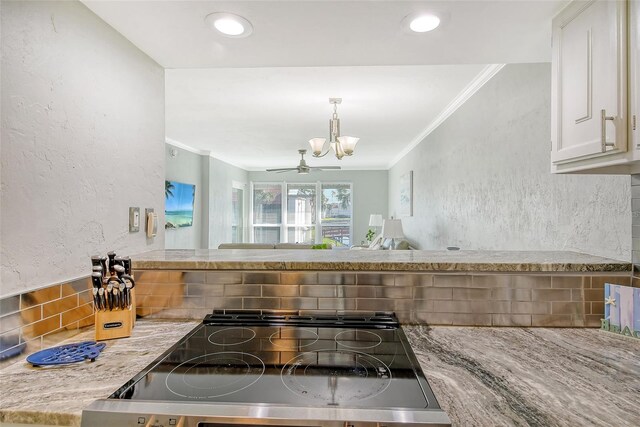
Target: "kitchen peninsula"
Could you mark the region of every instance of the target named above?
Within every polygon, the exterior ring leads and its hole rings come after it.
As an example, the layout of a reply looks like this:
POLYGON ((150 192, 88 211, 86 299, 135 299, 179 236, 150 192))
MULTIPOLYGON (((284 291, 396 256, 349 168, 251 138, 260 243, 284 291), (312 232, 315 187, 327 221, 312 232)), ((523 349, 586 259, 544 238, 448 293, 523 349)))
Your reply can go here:
POLYGON ((133 257, 133 267, 138 270, 156 269, 231 270, 235 269, 252 270, 340 270, 367 271, 433 271, 506 272, 631 272, 631 263, 577 252, 565 251, 492 251, 486 250, 450 251, 418 250, 397 251, 383 250, 350 251, 338 250, 262 250, 232 249, 230 250, 159 250, 147 252, 133 257))
POLYGON ((394 311, 403 323, 440 325, 495 326, 534 326, 597 327, 604 312, 603 291, 604 283, 631 284, 631 263, 573 252, 521 251, 352 251, 330 250, 158 250, 132 257, 137 279, 138 314, 146 317, 199 319, 214 309, 322 310, 328 313, 344 310, 394 311))
MULTIPOLYGON (((603 283, 630 283, 630 263, 571 252, 411 251, 398 252, 376 251, 253 250, 199 251, 153 251, 132 258, 137 281, 138 314, 147 318, 138 321, 131 337, 110 341, 97 361, 50 368, 33 368, 22 358, 0 370, 0 381, 11 385, 11 392, 0 395, 0 422, 39 423, 78 426, 82 410, 95 399, 105 398, 200 322, 213 308, 234 309, 312 310, 330 313, 345 310, 394 310, 405 322, 404 330, 442 407, 456 425, 510 425, 522 423, 545 425, 580 425, 588 421, 598 425, 638 425, 640 414, 632 403, 640 366, 633 356, 638 342, 588 328, 478 328, 472 326, 598 326, 603 310, 603 283), (615 403, 622 400, 630 403, 622 406, 615 403)), ((75 342, 93 338, 92 326, 69 340, 75 342)))

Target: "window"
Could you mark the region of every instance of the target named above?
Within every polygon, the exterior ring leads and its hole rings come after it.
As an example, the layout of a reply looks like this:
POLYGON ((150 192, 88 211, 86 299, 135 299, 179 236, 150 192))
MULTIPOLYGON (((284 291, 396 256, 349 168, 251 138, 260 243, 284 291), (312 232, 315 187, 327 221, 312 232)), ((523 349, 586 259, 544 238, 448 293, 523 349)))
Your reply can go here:
POLYGON ((244 241, 244 211, 243 206, 244 196, 244 192, 243 188, 233 186, 232 189, 232 243, 239 243, 244 241))
POLYGON ((335 246, 347 246, 351 244, 352 220, 352 191, 350 183, 252 183, 252 241, 258 243, 330 243, 335 246))
POLYGON ((321 225, 323 242, 332 244, 335 246, 349 246, 351 242, 352 205, 351 196, 351 184, 322 184, 322 210, 321 225))
POLYGON ((271 243, 280 242, 281 236, 282 210, 282 186, 279 184, 254 184, 253 189, 252 219, 253 231, 253 242, 260 243, 271 243))
POLYGON ((316 215, 316 184, 287 184, 287 242, 294 243, 315 243, 316 215))

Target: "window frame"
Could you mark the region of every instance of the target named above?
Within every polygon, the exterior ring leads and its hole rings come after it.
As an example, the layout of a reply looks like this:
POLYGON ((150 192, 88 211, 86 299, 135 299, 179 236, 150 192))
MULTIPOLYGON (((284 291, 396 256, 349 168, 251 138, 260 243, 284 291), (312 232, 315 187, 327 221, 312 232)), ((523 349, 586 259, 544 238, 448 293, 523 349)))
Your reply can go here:
MULTIPOLYGON (((242 208, 240 213, 240 217, 242 222, 241 233, 241 242, 247 242, 247 237, 248 227, 244 225, 246 225, 247 219, 246 217, 247 209, 245 201, 247 196, 246 191, 247 191, 247 187, 246 183, 238 181, 232 180, 231 190, 233 199, 233 190, 242 190, 242 208)), ((232 241, 233 239, 233 217, 234 213, 232 207, 232 241)))
MULTIPOLYGON (((354 203, 353 184, 350 182, 335 181, 325 182, 317 181, 317 192, 321 193, 323 185, 327 186, 336 185, 348 185, 349 187, 351 210, 351 214, 349 220, 349 244, 353 246, 353 230, 354 226, 353 222, 354 218, 354 203)), ((317 215, 317 220, 318 226, 316 230, 316 240, 320 239, 318 243, 322 243, 322 216, 321 195, 320 198, 320 203, 318 207, 317 215)))
POLYGON ((353 243, 354 214, 355 206, 353 188, 353 183, 346 181, 292 181, 250 181, 249 208, 249 241, 255 244, 255 227, 280 227, 280 243, 288 243, 288 234, 289 228, 295 228, 297 225, 288 225, 288 185, 315 185, 315 195, 316 199, 315 208, 316 221, 315 225, 315 244, 322 243, 322 186, 341 185, 349 186, 351 206, 351 215, 349 219, 349 241, 353 243), (267 185, 280 186, 281 192, 281 224, 254 224, 254 193, 256 184, 267 185))
POLYGON ((283 231, 284 233, 283 224, 286 213, 283 209, 286 207, 286 197, 283 197, 284 193, 283 192, 282 182, 277 182, 267 181, 263 182, 259 181, 258 182, 250 181, 250 194, 249 198, 250 204, 249 220, 250 234, 250 243, 255 243, 255 227, 266 228, 273 228, 280 227, 280 239, 282 242, 283 231), (254 200, 255 184, 276 186, 280 186, 281 192, 281 224, 275 223, 255 224, 254 219, 255 218, 254 211, 254 200))

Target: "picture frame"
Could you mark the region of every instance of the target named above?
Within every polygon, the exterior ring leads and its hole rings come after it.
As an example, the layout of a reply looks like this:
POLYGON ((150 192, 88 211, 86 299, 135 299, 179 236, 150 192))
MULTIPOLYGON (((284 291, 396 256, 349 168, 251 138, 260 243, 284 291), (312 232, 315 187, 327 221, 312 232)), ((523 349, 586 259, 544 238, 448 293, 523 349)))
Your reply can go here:
POLYGON ((400 176, 399 187, 400 202, 399 207, 399 216, 413 216, 413 171, 410 171, 400 176))
POLYGON ((173 181, 165 180, 165 229, 175 229, 193 226, 193 220, 195 193, 195 185, 173 181))

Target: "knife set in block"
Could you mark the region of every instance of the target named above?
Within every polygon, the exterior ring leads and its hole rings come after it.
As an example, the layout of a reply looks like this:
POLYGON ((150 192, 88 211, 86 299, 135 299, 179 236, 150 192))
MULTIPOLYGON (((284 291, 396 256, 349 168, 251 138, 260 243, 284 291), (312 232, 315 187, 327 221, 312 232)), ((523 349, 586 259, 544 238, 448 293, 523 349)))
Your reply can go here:
POLYGON ((117 257, 115 252, 109 252, 106 257, 100 256, 92 256, 92 288, 95 316, 95 337, 96 341, 127 337, 131 335, 136 316, 135 289, 135 282, 131 270, 131 261, 129 257, 117 257))

